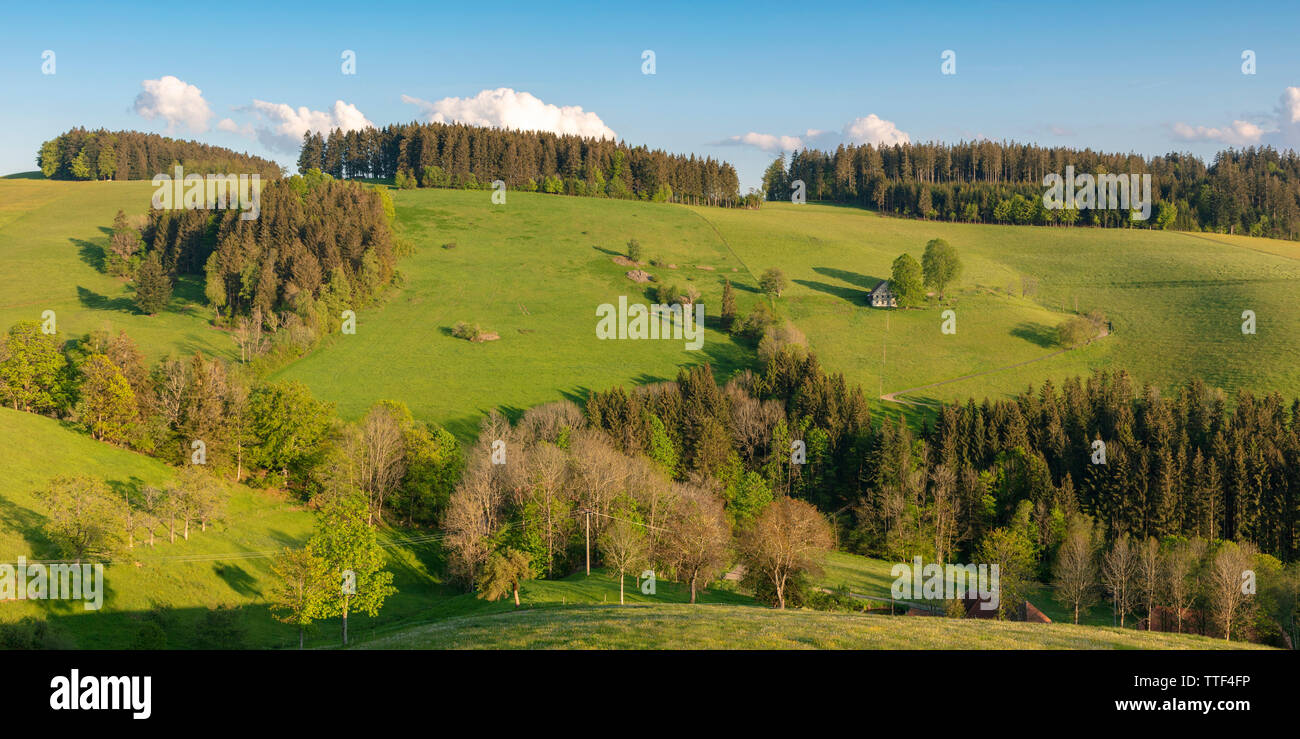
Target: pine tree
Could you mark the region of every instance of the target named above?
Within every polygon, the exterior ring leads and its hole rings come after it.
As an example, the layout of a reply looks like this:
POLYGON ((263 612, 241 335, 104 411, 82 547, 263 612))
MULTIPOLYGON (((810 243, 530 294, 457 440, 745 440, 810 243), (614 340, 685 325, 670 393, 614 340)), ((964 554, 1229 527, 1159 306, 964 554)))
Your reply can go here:
POLYGON ((737 310, 734 289, 729 279, 723 281, 724 283, 721 305, 720 318, 723 329, 727 331, 731 331, 735 323, 737 316, 737 310))
POLYGON ((166 307, 170 300, 172 292, 172 284, 170 276, 164 270, 157 250, 148 254, 137 272, 135 282, 135 302, 138 309, 145 314, 153 315, 166 307))

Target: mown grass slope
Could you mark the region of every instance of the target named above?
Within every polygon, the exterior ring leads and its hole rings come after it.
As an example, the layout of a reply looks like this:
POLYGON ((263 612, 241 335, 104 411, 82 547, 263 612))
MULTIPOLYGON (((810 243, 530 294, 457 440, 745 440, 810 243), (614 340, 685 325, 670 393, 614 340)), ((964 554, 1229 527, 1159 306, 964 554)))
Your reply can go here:
POLYGON ((361 644, 364 649, 1007 649, 1190 649, 1261 648, 1255 645, 1192 636, 1059 624, 1037 624, 928 617, 883 616, 772 609, 742 606, 665 604, 652 606, 596 606, 532 610, 455 618, 408 629, 361 644))

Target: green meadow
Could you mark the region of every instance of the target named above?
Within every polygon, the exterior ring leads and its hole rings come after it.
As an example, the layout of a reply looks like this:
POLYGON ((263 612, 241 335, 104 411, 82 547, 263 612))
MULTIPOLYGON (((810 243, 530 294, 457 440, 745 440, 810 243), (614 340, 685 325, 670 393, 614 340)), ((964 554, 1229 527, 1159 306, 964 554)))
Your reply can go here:
POLYGON ((276 377, 305 381, 317 396, 331 400, 344 418, 356 418, 378 399, 402 399, 417 416, 440 422, 461 436, 474 434, 481 416, 495 407, 509 412, 560 399, 584 400, 591 389, 675 379, 679 367, 708 362, 723 376, 752 362, 753 352, 722 332, 708 319, 703 348, 691 352, 680 339, 626 341, 597 339, 597 306, 627 297, 628 303, 650 303, 647 284, 633 283, 613 258, 624 253, 628 239, 637 238, 643 247, 643 263, 653 259, 666 266, 642 266, 662 282, 701 291, 708 309, 716 312, 724 276, 736 282, 742 307, 758 299, 754 279, 722 244, 707 222, 688 209, 667 205, 510 192, 506 206, 493 206, 487 191, 394 190, 399 233, 414 245, 415 253, 400 260, 401 283, 379 306, 359 311, 356 335, 336 336, 329 346, 284 369, 276 377), (476 343, 452 337, 451 328, 461 320, 500 335, 500 340, 476 343))
MULTIPOLYGON (((70 647, 97 648, 130 648, 142 621, 154 610, 163 610, 169 648, 201 647, 198 628, 208 609, 220 607, 238 609, 246 647, 296 646, 296 631, 273 620, 266 603, 272 581, 271 556, 288 547, 302 547, 314 529, 315 516, 300 505, 271 492, 230 484, 225 516, 205 532, 192 522, 188 542, 179 533, 172 543, 161 526, 152 548, 140 540, 125 556, 106 567, 103 607, 89 612, 80 601, 28 600, 0 602, 0 624, 30 617, 47 619, 70 647)), ((56 475, 89 475, 101 478, 117 491, 167 483, 176 471, 155 459, 101 443, 52 419, 0 408, 0 562, 13 563, 19 555, 31 560, 58 559, 58 551, 41 530, 47 516, 37 494, 56 475)), ((385 530, 383 534, 398 591, 376 619, 353 616, 350 628, 356 634, 422 615, 431 597, 451 595, 452 589, 441 584, 441 555, 437 544, 416 532, 385 530)), ((336 620, 323 623, 313 643, 334 644, 340 627, 336 620)))
MULTIPOLYGON (((510 413, 557 399, 584 400, 590 390, 673 379, 681 366, 710 362, 721 379, 754 363, 754 348, 719 331, 716 316, 724 277, 735 284, 742 314, 761 300, 755 275, 776 266, 792 281, 775 310, 798 326, 828 369, 843 372, 872 396, 938 383, 905 396, 919 403, 999 395, 1100 368, 1123 369, 1166 390, 1197 376, 1220 388, 1300 395, 1300 322, 1294 295, 1300 276, 1300 244, 1214 234, 966 225, 895 219, 848 207, 767 203, 757 212, 509 192, 507 206, 493 206, 488 191, 393 190, 399 235, 413 250, 399 261, 400 279, 377 304, 359 310, 355 335, 337 335, 272 378, 299 380, 350 420, 381 399, 403 400, 419 418, 444 424, 463 439, 472 437, 483 414, 495 408, 510 413), (632 237, 642 243, 644 268, 661 282, 701 292, 709 316, 703 349, 687 351, 684 340, 602 341, 595 334, 599 304, 650 301, 649 285, 632 282, 616 261, 632 237), (864 298, 903 250, 920 259, 926 241, 937 236, 956 246, 966 270, 942 306, 910 310, 871 310, 864 298), (1103 310, 1114 333, 1078 350, 1058 354, 1053 327, 1076 311, 1103 310), (500 338, 475 344, 450 335, 457 321, 477 324, 500 338), (956 310, 957 334, 940 333, 941 310, 956 310), (1240 332, 1244 309, 1257 315, 1257 335, 1240 332)), ((681 585, 661 580, 653 597, 627 582, 628 607, 617 608, 618 582, 603 572, 525 584, 518 613, 510 601, 485 602, 445 584, 438 535, 386 528, 382 533, 399 590, 376 619, 354 616, 349 630, 368 647, 937 647, 1154 648, 1219 646, 1217 641, 1112 629, 1104 606, 1085 615, 1088 630, 1065 624, 968 624, 941 619, 772 611, 729 589, 711 590, 692 608, 681 585)), ((226 518, 204 532, 135 549, 108 568, 105 606, 93 614, 72 603, 22 601, 0 604, 0 622, 44 617, 70 647, 129 648, 142 621, 161 613, 170 647, 201 646, 199 628, 210 608, 238 608, 245 647, 294 647, 297 632, 273 620, 266 607, 272 554, 304 543, 313 530, 313 512, 274 493, 233 484, 226 518)), ((103 326, 128 332, 151 361, 177 351, 234 357, 233 341, 211 325, 198 280, 182 279, 168 311, 153 317, 135 311, 130 285, 98 270, 115 211, 144 214, 152 191, 148 183, 55 182, 0 178, 0 320, 4 327, 55 310, 60 335, 70 338, 103 326)), ((167 481, 175 472, 157 460, 105 445, 56 420, 0 409, 0 560, 55 557, 36 492, 58 474, 95 474, 119 490, 167 481)), ((887 598, 891 579, 886 563, 834 552, 818 585, 887 598)), ((1029 598, 1055 621, 1069 620, 1044 587, 1029 598)), ((339 624, 331 620, 309 636, 312 646, 335 646, 339 624)))
POLYGON ((603 606, 522 610, 483 616, 465 616, 407 629, 360 644, 359 648, 382 649, 950 649, 957 645, 964 649, 1213 649, 1262 648, 1257 645, 1184 635, 1143 632, 1119 628, 921 617, 870 615, 793 610, 786 611, 730 605, 663 605, 653 606, 603 606))
POLYGON ((1014 393, 1049 378, 1056 380, 1101 368, 1126 369, 1140 381, 1171 389, 1197 377, 1230 393, 1243 389, 1300 395, 1300 245, 1265 239, 1179 232, 954 224, 893 218, 858 209, 812 204, 765 203, 759 212, 696 208, 756 272, 771 266, 782 268, 794 284, 782 302, 827 367, 842 371, 875 395, 982 373, 989 373, 911 394, 912 399, 950 400, 1014 393), (888 277, 891 261, 904 250, 920 260, 927 240, 943 237, 959 250, 965 272, 943 306, 911 310, 867 309, 864 292, 888 277), (1081 314, 1100 309, 1114 325, 1113 334, 1084 348, 1054 356, 1053 328, 1077 308, 1081 314), (942 309, 956 311, 957 333, 941 334, 942 309), (1257 335, 1242 335, 1242 313, 1249 309, 1257 315, 1257 335), (1025 276, 1034 282, 1032 294, 1021 295, 1025 276))
MULTIPOLYGON (((413 248, 399 263, 400 281, 377 304, 359 310, 356 335, 336 335, 312 354, 278 371, 272 379, 299 379, 351 420, 381 398, 402 400, 422 419, 442 423, 463 439, 472 436, 482 415, 495 408, 511 414, 537 404, 566 398, 579 401, 594 389, 672 379, 681 366, 710 362, 721 379, 754 362, 753 347, 718 330, 716 319, 723 278, 734 281, 742 314, 760 300, 756 276, 771 266, 783 270, 792 283, 775 308, 801 330, 828 369, 843 372, 872 397, 917 388, 902 400, 930 402, 1003 395, 1098 369, 1126 369, 1138 380, 1170 390, 1197 376, 1231 394, 1240 389, 1300 396, 1300 245, 1267 239, 1196 233, 956 224, 893 218, 854 208, 766 202, 760 210, 736 210, 509 192, 507 205, 492 205, 488 191, 393 190, 399 236, 413 248), (690 352, 684 340, 602 341, 595 334, 598 305, 650 301, 650 287, 627 279, 628 266, 615 263, 631 237, 642 243, 644 268, 661 282, 701 292, 707 312, 704 348, 690 352), (905 250, 919 259, 927 241, 938 236, 955 245, 964 263, 963 275, 941 305, 909 310, 871 309, 865 292, 888 276, 891 261, 905 250), (1102 310, 1113 325, 1112 334, 1074 351, 1060 353, 1054 327, 1076 311, 1102 310), (500 337, 479 344, 455 338, 450 329, 462 320, 500 337), (956 334, 941 334, 942 310, 956 311, 956 334), (1257 334, 1241 333, 1244 310, 1255 311, 1257 334)), ((131 303, 131 286, 98 270, 114 212, 145 213, 151 191, 148 182, 52 182, 35 179, 0 179, 0 323, 8 325, 55 309, 60 333, 71 337, 101 326, 127 330, 151 360, 175 351, 235 356, 228 334, 213 327, 196 278, 180 280, 169 312, 141 316, 131 303)))
POLYGON ((0 178, 0 325, 5 330, 22 320, 40 320, 45 310, 55 311, 58 334, 69 339, 99 328, 127 331, 150 362, 175 351, 238 358, 229 335, 210 326, 211 311, 204 305, 202 279, 187 277, 177 282, 169 310, 153 317, 142 314, 134 307, 131 285, 100 270, 115 214, 119 208, 129 215, 147 213, 153 190, 149 182, 79 182, 0 178))

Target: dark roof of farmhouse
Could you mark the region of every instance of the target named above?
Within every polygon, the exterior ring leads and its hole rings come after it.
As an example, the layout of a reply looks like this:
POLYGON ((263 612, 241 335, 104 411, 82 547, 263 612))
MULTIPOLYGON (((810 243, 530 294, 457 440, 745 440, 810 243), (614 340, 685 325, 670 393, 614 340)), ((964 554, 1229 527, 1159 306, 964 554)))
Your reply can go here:
POLYGON ((870 291, 872 294, 883 291, 888 291, 889 282, 887 280, 883 280, 877 284, 875 288, 870 291))

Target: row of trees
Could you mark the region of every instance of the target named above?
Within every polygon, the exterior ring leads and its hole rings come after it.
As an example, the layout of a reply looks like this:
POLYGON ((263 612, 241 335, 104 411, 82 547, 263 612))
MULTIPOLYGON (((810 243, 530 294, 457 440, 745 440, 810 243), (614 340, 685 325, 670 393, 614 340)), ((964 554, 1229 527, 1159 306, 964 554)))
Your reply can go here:
POLYGON ((762 187, 769 200, 788 200, 794 180, 804 181, 807 199, 850 203, 902 215, 953 221, 1163 228, 1227 232, 1295 239, 1300 237, 1300 159, 1293 150, 1280 152, 1268 146, 1220 151, 1209 165, 1193 155, 1176 153, 1147 159, 1137 155, 981 140, 952 144, 932 142, 838 147, 834 153, 811 150, 795 151, 787 165, 783 154, 766 171, 762 187), (1127 212, 1107 210, 1047 210, 1042 203, 1044 175, 1064 175, 1069 165, 1078 173, 1151 174, 1153 215, 1145 222, 1131 220, 1127 212))
MULTIPOLYGON (((335 177, 393 179, 401 186, 480 188, 500 179, 511 189, 620 198, 728 206, 744 204, 733 165, 710 158, 676 155, 615 141, 537 131, 517 131, 460 124, 412 123, 343 132, 337 128, 326 136, 306 132, 297 165, 301 174, 316 168, 335 177)), ((747 204, 756 205, 756 197, 747 204)))
MULTIPOLYGON (((1287 562, 1297 558, 1300 537, 1300 403, 1285 404, 1277 393, 1260 398, 1242 390, 1230 412, 1226 397, 1197 379, 1173 397, 1164 397, 1152 386, 1137 388, 1124 372, 1067 380, 1058 391, 1050 382, 1013 400, 946 406, 941 410, 920 463, 926 476, 956 481, 961 532, 978 532, 983 516, 970 514, 987 504, 1007 515, 1019 501, 1030 501, 1045 533, 1057 508, 1066 516, 1077 510, 1097 518, 1110 539, 1127 534, 1138 538, 1176 536, 1245 541, 1287 562)), ((888 482, 908 489, 901 470, 895 469, 888 482)), ((918 489, 932 496, 938 485, 920 480, 918 489)), ((911 444, 905 428, 896 444, 911 444)))
POLYGON ((282 485, 307 498, 331 487, 353 489, 366 503, 368 523, 378 523, 386 514, 409 524, 437 522, 461 467, 458 443, 444 428, 416 421, 402 403, 378 402, 358 423, 346 424, 335 417, 331 407, 314 399, 302 383, 259 383, 248 370, 197 354, 187 358, 169 357, 148 368, 140 351, 126 333, 93 332, 65 345, 34 322, 23 322, 0 337, 0 397, 13 408, 63 418, 81 426, 96 439, 155 455, 172 464, 201 467, 232 481, 282 485))
POLYGON ((595 541, 597 558, 620 580, 620 602, 625 577, 650 569, 659 577, 674 577, 689 588, 690 600, 734 563, 741 562, 753 584, 778 607, 784 607, 791 581, 816 570, 821 555, 831 548, 835 540, 830 522, 813 505, 774 492, 760 475, 735 469, 720 477, 704 474, 677 480, 678 454, 662 423, 652 416, 649 455, 626 451, 603 429, 592 426, 578 407, 566 401, 529 409, 514 426, 497 414, 486 419, 477 445, 469 454, 470 464, 452 496, 444 526, 452 574, 491 600, 512 593, 518 606, 520 581, 536 577, 561 577, 580 567, 590 554, 589 544, 595 541))
POLYGON ((122 551, 135 549, 138 534, 152 548, 161 530, 173 544, 178 530, 184 540, 189 541, 191 523, 198 523, 202 531, 223 516, 228 490, 214 477, 198 466, 186 466, 170 482, 162 486, 113 486, 99 478, 88 476, 55 478, 39 495, 46 511, 45 533, 63 555, 78 562, 85 558, 110 559, 122 551))
POLYGON ((1227 640, 1249 628, 1257 639, 1277 635, 1288 647, 1300 642, 1296 609, 1300 604, 1300 566, 1283 567, 1275 558, 1260 554, 1250 543, 1210 542, 1200 538, 1135 539, 1126 535, 1116 538, 1106 548, 1104 536, 1090 517, 1078 513, 1070 518, 1056 555, 1052 580, 1056 599, 1073 614, 1074 623, 1104 597, 1111 606, 1114 623, 1122 627, 1130 614, 1142 613, 1141 628, 1183 632, 1187 630, 1218 634, 1227 640))
POLYGON ((159 173, 172 176, 175 164, 183 166, 187 174, 226 173, 258 174, 265 179, 277 179, 283 175, 279 165, 266 159, 199 142, 174 139, 156 134, 131 131, 89 130, 77 127, 44 142, 37 154, 37 163, 45 178, 68 180, 149 180, 159 173))

